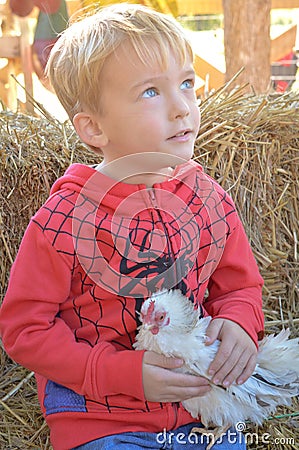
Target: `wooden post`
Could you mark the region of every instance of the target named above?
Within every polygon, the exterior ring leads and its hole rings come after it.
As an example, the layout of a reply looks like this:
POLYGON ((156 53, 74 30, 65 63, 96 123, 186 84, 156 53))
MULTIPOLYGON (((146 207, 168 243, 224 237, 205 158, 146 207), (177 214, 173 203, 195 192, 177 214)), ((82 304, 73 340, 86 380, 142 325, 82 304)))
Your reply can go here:
POLYGON ((266 92, 269 87, 270 79, 270 50, 271 46, 270 31, 270 20, 271 0, 253 0, 244 2, 244 0, 223 0, 224 18, 224 37, 226 68, 226 81, 229 81, 242 67, 246 68, 236 80, 235 84, 241 84, 249 82, 256 93, 261 93, 266 92))
POLYGON ((34 105, 32 104, 33 90, 33 81, 32 77, 33 69, 32 60, 31 39, 29 25, 27 18, 19 18, 20 28, 21 33, 20 38, 20 54, 22 69, 24 76, 24 83, 26 91, 25 93, 26 97, 26 110, 31 113, 35 112, 34 111, 34 105))

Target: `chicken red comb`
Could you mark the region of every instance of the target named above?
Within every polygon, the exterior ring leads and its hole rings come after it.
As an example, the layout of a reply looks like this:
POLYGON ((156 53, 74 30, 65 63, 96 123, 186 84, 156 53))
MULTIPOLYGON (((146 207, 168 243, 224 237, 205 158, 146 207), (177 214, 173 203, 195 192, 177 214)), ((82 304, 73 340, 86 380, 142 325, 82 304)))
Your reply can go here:
POLYGON ((155 300, 151 300, 146 311, 143 312, 141 309, 142 322, 147 323, 148 323, 152 320, 152 316, 155 308, 155 300))
POLYGON ((142 321, 146 323, 149 323, 152 319, 153 314, 155 309, 155 300, 151 300, 146 311, 146 312, 143 313, 143 317, 142 321))
POLYGON ((145 316, 146 318, 150 318, 152 315, 154 311, 155 301, 153 300, 151 300, 146 314, 145 316))

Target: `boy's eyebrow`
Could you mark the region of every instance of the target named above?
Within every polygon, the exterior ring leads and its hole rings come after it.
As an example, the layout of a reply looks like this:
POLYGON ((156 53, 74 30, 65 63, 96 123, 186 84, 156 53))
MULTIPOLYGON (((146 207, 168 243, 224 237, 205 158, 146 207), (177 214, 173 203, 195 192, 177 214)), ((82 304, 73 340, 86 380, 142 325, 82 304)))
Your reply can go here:
MULTIPOLYGON (((144 85, 151 84, 155 84, 156 81, 164 77, 164 75, 163 74, 159 74, 159 75, 151 77, 140 82, 132 86, 132 90, 142 87, 144 85)), ((189 77, 187 76, 194 77, 195 77, 195 70, 191 69, 186 69, 188 70, 182 71, 182 76, 185 77, 189 77)))

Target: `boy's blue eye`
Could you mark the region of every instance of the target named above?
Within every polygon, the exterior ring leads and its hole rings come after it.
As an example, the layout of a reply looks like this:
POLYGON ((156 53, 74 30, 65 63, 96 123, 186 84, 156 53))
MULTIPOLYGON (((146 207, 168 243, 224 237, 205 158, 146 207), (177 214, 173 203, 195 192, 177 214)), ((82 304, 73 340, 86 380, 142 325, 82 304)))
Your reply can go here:
POLYGON ((150 98, 154 97, 159 94, 158 93, 156 89, 154 88, 150 88, 146 90, 142 95, 142 97, 146 98, 150 98))
POLYGON ((194 80, 192 79, 188 79, 184 81, 181 85, 181 89, 193 89, 194 87, 194 80))

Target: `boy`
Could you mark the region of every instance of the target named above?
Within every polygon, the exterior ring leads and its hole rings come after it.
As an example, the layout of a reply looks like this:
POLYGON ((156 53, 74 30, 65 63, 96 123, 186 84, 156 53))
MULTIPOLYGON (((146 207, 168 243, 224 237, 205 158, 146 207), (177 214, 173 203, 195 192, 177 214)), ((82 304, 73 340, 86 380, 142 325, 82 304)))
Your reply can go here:
MULTIPOLYGON (((258 336, 262 331, 261 291, 262 281, 232 200, 191 158, 200 120, 194 87, 193 53, 181 28, 173 19, 141 6, 122 4, 108 7, 68 28, 53 48, 48 65, 48 73, 53 86, 82 140, 104 158, 95 168, 74 163, 54 185, 48 200, 32 219, 26 231, 11 273, 10 281, 0 316, 1 332, 6 351, 17 361, 36 373, 40 403, 50 429, 54 449, 161 448, 161 435, 170 431, 163 448, 179 448, 178 436, 185 436, 185 442, 195 422, 180 404, 182 400, 207 393, 210 385, 205 379, 170 371, 184 362, 152 353, 132 350, 138 324, 138 314, 143 300, 161 288, 179 289, 204 313, 214 317, 208 332, 208 345, 217 338, 222 342, 210 369, 213 381, 226 387, 235 382, 242 383, 251 375, 255 362, 258 336)), ((216 448, 223 450, 229 448, 244 449, 243 439, 229 441, 228 436, 216 448)), ((184 448, 194 448, 191 441, 184 448)))

